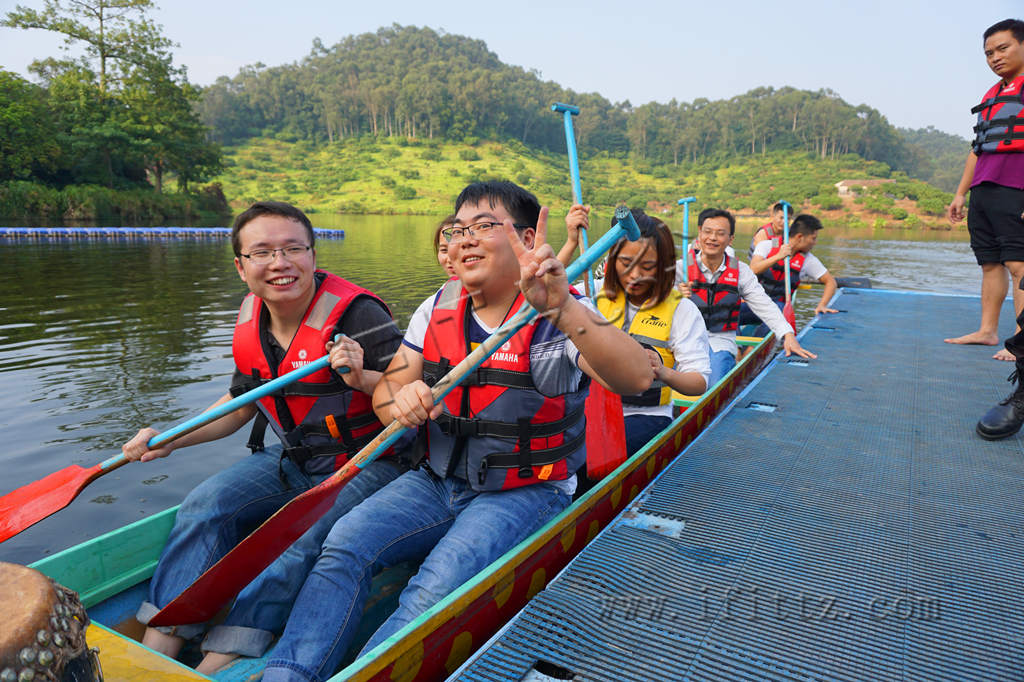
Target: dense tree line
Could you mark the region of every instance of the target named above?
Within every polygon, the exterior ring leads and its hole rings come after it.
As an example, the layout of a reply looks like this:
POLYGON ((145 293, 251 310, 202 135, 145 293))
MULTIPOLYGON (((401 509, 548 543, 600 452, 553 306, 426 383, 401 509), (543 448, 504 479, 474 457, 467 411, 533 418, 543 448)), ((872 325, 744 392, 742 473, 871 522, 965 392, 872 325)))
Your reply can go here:
POLYGON ((31 63, 30 70, 40 82, 36 85, 10 72, 0 70, 0 181, 31 180, 53 187, 95 185, 123 189, 152 186, 162 191, 165 175, 174 175, 180 190, 188 190, 190 182, 207 179, 221 170, 220 147, 207 139, 208 132, 195 110, 200 91, 188 83, 184 70, 174 66, 169 50, 171 44, 146 17, 152 0, 74 0, 65 6, 58 0, 46 0, 42 11, 19 6, 0 20, 0 25, 14 28, 50 30, 65 35, 68 43, 84 46, 82 58, 44 58, 31 63))
POLYGON ((302 62, 269 68, 260 63, 243 69, 233 78, 223 77, 205 90, 198 109, 219 143, 234 144, 259 133, 323 143, 358 135, 497 139, 515 139, 524 144, 556 151, 565 148, 561 119, 548 109, 553 101, 572 102, 583 109, 575 124, 581 153, 627 153, 656 164, 676 164, 766 153, 770 150, 801 150, 832 159, 851 152, 918 176, 930 169, 927 152, 906 140, 875 108, 847 104, 835 92, 762 87, 727 100, 633 104, 613 103, 596 93, 578 93, 541 79, 537 73, 501 63, 482 41, 421 28, 396 25, 345 39, 328 49, 318 39, 302 62))

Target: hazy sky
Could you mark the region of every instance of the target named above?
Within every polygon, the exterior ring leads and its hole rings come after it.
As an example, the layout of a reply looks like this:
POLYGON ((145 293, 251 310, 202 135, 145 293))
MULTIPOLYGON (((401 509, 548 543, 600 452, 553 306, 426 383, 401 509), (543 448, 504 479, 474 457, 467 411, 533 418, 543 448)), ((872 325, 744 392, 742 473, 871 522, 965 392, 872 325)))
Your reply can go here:
MULTIPOLYGON (((1009 17, 1024 18, 1024 2, 1003 0, 974 3, 947 0, 838 2, 721 0, 696 3, 666 0, 560 2, 528 0, 483 3, 460 0, 396 0, 372 2, 314 0, 266 1, 164 0, 154 16, 168 37, 181 45, 174 50, 176 62, 187 66, 191 82, 207 85, 221 75, 234 75, 241 65, 260 62, 270 66, 299 60, 308 53, 315 36, 329 46, 350 35, 393 24, 423 26, 480 39, 504 62, 539 71, 542 77, 578 91, 596 91, 614 101, 628 100, 635 105, 655 101, 727 98, 761 85, 807 89, 831 88, 849 103, 873 106, 897 126, 918 128, 930 125, 967 138, 974 122, 969 110, 996 79, 983 60, 981 34, 990 24, 1009 17)), ((26 66, 35 58, 57 54, 61 40, 45 32, 0 28, 0 67, 26 75, 26 66)), ((3 14, 19 4, 41 9, 43 0, 0 1, 3 14)))

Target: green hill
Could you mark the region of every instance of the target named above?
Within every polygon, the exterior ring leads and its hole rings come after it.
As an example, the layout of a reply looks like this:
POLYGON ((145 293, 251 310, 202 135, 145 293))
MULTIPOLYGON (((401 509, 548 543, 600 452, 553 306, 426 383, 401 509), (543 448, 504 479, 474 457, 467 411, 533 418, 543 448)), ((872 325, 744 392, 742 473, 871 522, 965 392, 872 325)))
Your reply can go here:
MULTIPOLYGON (((227 150, 226 170, 217 179, 237 210, 256 200, 270 198, 288 201, 312 212, 447 215, 459 190, 470 182, 482 179, 508 179, 527 187, 555 211, 565 211, 571 202, 567 155, 527 147, 519 142, 459 142, 391 137, 362 136, 319 145, 306 141, 291 142, 272 138, 256 138, 227 150)), ((834 224, 939 228, 949 229, 941 215, 951 196, 926 183, 891 170, 886 164, 849 154, 827 159, 804 151, 770 151, 764 154, 698 163, 659 164, 632 154, 600 152, 579 160, 584 199, 607 215, 615 205, 623 202, 657 212, 677 214, 676 200, 683 196, 696 195, 695 212, 706 206, 725 207, 741 215, 762 214, 777 199, 785 198, 799 209, 817 212, 834 224), (871 181, 852 195, 841 198, 835 185, 842 180, 871 181)))

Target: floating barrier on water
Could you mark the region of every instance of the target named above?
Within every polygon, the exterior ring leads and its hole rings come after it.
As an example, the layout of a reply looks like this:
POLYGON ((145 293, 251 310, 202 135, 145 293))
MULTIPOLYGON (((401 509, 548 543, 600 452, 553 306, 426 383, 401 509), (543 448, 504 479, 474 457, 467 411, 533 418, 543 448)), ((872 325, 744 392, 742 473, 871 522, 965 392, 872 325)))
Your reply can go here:
MULTIPOLYGON (((97 238, 222 238, 230 236, 231 228, 223 227, 0 227, 0 238, 64 238, 68 239, 97 238)), ((317 238, 338 239, 345 237, 345 231, 340 229, 314 229, 317 238)))

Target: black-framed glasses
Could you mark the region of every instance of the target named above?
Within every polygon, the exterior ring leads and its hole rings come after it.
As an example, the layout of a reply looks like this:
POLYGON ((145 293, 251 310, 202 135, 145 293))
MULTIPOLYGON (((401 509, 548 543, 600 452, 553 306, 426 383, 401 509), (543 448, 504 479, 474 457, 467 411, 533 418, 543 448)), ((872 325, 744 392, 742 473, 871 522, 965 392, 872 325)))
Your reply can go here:
MULTIPOLYGON (((477 236, 482 239, 486 239, 492 235, 494 228, 501 226, 503 222, 484 221, 465 226, 452 226, 441 231, 447 242, 459 242, 470 236, 477 236)), ((529 225, 515 224, 512 226, 518 229, 524 229, 533 226, 529 225)))
POLYGON ((312 247, 308 245, 290 245, 285 247, 276 249, 258 249, 246 254, 239 254, 243 257, 258 265, 266 265, 272 263, 279 251, 288 261, 295 261, 301 259, 312 247))

